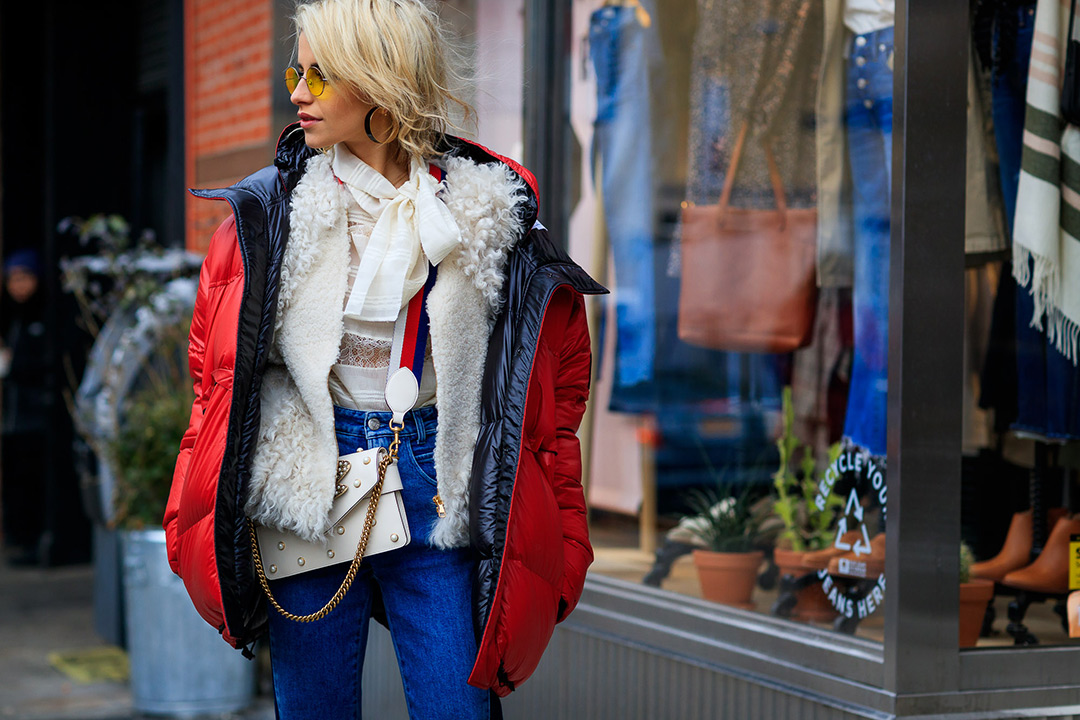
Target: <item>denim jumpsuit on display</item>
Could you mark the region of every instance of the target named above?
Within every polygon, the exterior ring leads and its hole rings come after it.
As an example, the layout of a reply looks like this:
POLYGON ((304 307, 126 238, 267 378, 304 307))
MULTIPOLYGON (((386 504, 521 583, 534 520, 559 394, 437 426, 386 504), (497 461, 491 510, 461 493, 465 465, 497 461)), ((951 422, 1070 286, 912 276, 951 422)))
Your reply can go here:
POLYGON ((639 24, 635 8, 628 6, 609 6, 595 11, 590 18, 589 40, 590 52, 597 79, 597 109, 593 145, 593 169, 600 159, 600 177, 595 179, 603 194, 604 214, 614 262, 614 294, 617 332, 613 399, 618 397, 619 389, 652 381, 655 346, 655 296, 653 244, 656 215, 653 180, 654 176, 651 142, 649 75, 651 65, 659 60, 659 49, 654 34, 639 24))
POLYGON ((854 278, 852 295, 854 330, 854 352, 844 436, 873 455, 884 456, 886 452, 888 321, 892 124, 893 56, 893 27, 852 37, 849 50, 845 113, 849 157, 853 181, 854 245, 854 278))

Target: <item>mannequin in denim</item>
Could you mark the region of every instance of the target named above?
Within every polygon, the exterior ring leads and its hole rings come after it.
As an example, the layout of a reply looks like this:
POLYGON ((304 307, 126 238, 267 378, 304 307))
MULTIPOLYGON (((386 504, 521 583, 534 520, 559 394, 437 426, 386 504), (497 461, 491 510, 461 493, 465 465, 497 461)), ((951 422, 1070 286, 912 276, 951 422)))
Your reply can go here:
POLYGON ((880 457, 886 454, 888 322, 892 125, 893 53, 893 28, 889 27, 851 38, 845 106, 849 155, 853 180, 853 203, 855 238, 853 301, 854 338, 855 345, 844 434, 851 442, 880 457))
MULTIPOLYGON (((649 77, 652 66, 661 59, 655 26, 646 29, 640 22, 633 6, 610 6, 598 9, 591 15, 589 35, 590 53, 596 74, 598 103, 593 145, 593 169, 600 160, 600 177, 593 179, 603 190, 604 216, 610 240, 615 272, 613 288, 616 307, 616 345, 613 402, 621 388, 652 381, 655 349, 655 295, 653 243, 656 218, 650 114, 651 105, 649 77)), ((655 17, 653 2, 643 0, 643 6, 655 17)))
MULTIPOLYGON (((270 612, 272 669, 279 718, 361 719, 360 686, 374 592, 381 589, 411 719, 420 720, 489 718, 489 693, 466 684, 477 651, 471 604, 473 560, 470 549, 437 550, 427 543, 437 513, 431 497, 436 493, 433 456, 437 425, 437 408, 431 405, 406 414, 397 464, 403 485, 403 497, 412 539, 407 547, 364 559, 352 587, 338 607, 322 620, 301 625, 270 612)), ((350 565, 345 563, 270 583, 281 605, 298 614, 315 612, 334 594, 350 565)), ((336 432, 340 454, 389 445, 394 436, 388 425, 390 412, 364 412, 335 407, 336 432)))

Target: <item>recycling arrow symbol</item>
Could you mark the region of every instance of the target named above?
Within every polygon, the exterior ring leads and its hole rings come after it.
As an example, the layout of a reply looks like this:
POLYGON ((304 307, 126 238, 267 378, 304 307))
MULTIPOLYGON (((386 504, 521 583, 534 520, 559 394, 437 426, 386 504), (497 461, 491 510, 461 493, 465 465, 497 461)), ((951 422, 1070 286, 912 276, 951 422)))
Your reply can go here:
POLYGON ((864 515, 864 509, 860 503, 855 489, 852 489, 847 502, 844 515, 839 522, 834 547, 844 551, 854 551, 856 558, 864 554, 868 555, 871 551, 870 541, 867 528, 863 521, 864 515), (844 536, 848 534, 848 516, 852 516, 859 525, 858 529, 861 533, 861 537, 852 544, 844 541, 844 536))

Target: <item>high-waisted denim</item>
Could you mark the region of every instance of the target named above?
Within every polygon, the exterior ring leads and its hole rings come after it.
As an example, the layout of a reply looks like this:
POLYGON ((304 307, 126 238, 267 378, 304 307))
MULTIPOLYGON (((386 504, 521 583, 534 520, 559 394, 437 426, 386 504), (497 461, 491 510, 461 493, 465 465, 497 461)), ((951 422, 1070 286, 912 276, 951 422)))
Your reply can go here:
POLYGON ((600 162, 600 177, 593 180, 602 188, 605 219, 614 263, 614 299, 616 306, 616 331, 614 394, 621 388, 652 381, 655 349, 655 296, 653 243, 656 220, 649 79, 650 65, 657 62, 660 54, 654 31, 641 26, 632 7, 613 6, 598 9, 591 15, 589 32, 590 52, 597 79, 597 111, 593 140, 594 170, 597 157, 600 162))
MULTIPOLYGON (((437 550, 428 544, 429 533, 436 519, 433 451, 437 425, 436 408, 426 407, 406 415, 398 463, 412 540, 407 547, 365 558, 351 588, 339 606, 321 620, 306 624, 295 623, 270 610, 270 643, 277 716, 282 720, 360 719, 361 676, 374 594, 377 588, 381 594, 401 674, 410 717, 417 720, 489 718, 489 693, 466 684, 477 652, 471 612, 473 561, 469 549, 437 550)), ((350 565, 345 563, 272 582, 270 587, 283 607, 296 614, 316 612, 335 593, 350 565)), ((393 437, 387 412, 364 412, 334 408, 339 453, 346 454, 374 447, 388 447, 393 437)))
POLYGON ((874 455, 884 455, 886 450, 887 368, 892 124, 893 74, 892 69, 893 31, 891 27, 852 38, 849 55, 845 113, 849 157, 853 181, 854 251, 853 317, 854 325, 854 352, 844 436, 874 455))

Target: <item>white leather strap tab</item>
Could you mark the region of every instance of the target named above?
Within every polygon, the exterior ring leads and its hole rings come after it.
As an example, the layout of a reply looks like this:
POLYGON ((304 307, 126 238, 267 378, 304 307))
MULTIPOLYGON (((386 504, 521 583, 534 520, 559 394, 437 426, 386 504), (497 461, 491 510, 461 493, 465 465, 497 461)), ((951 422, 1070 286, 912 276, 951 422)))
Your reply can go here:
POLYGON ((418 399, 418 385, 417 380, 411 369, 403 366, 393 373, 388 380, 385 394, 387 404, 393 414, 392 421, 396 424, 402 424, 404 415, 412 409, 418 399))

